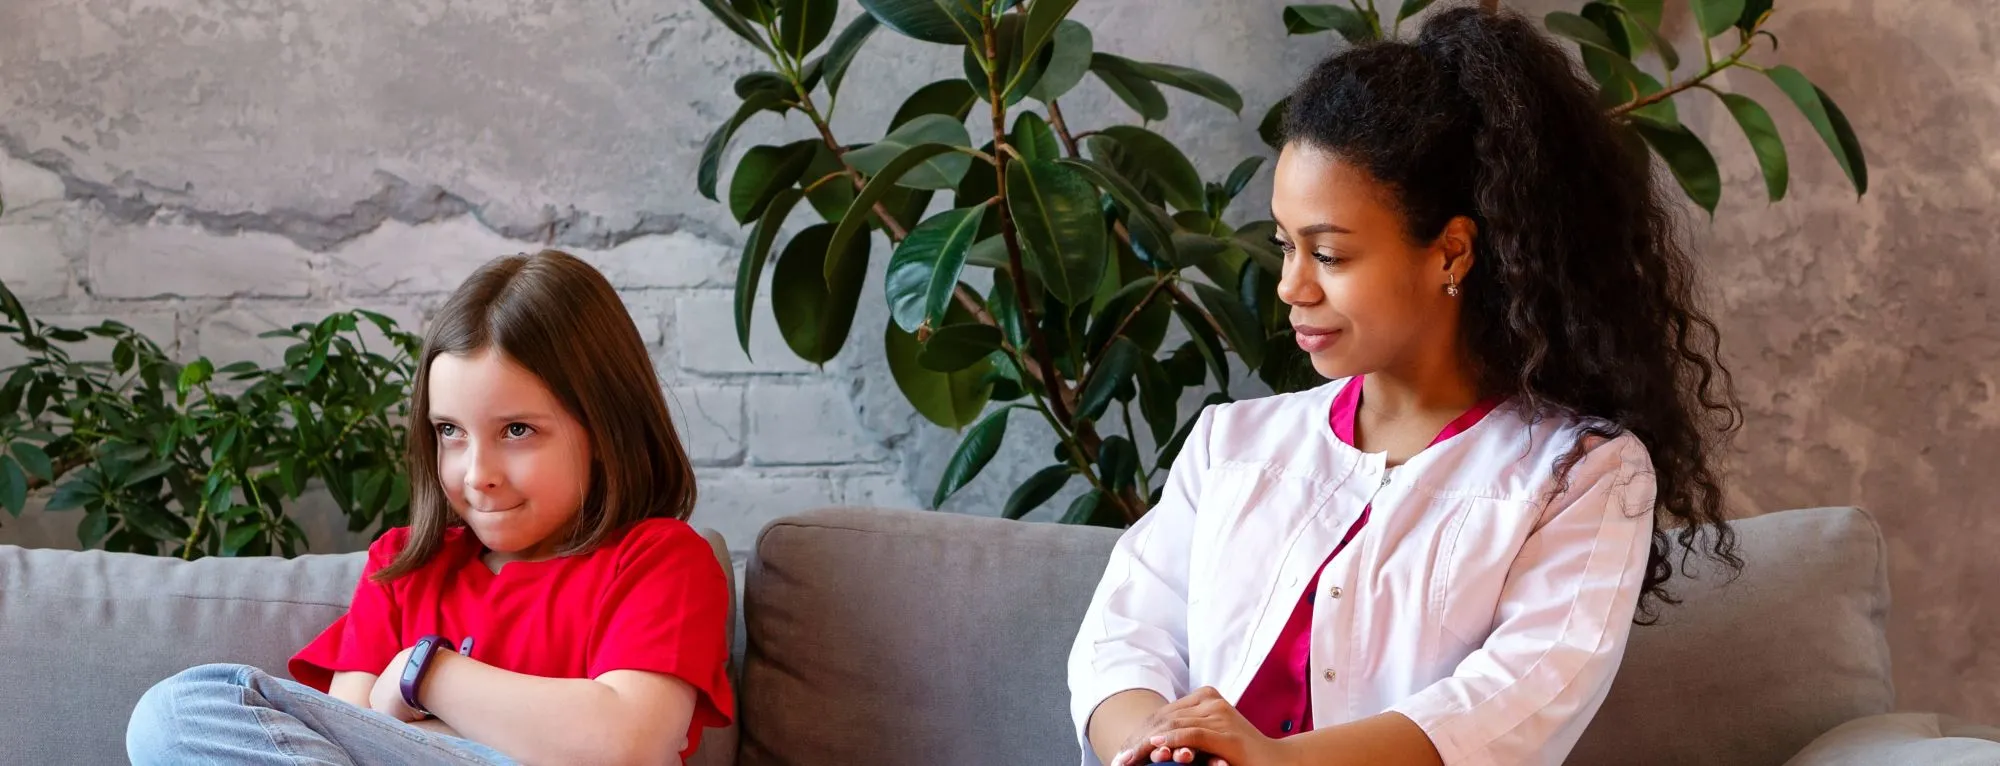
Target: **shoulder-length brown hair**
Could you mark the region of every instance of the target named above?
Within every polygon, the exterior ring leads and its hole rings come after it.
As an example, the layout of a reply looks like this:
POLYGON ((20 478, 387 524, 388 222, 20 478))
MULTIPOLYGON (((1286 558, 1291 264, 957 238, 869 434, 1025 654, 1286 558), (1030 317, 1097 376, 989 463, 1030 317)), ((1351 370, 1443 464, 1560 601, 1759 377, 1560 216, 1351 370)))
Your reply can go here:
POLYGON ((688 518, 695 506, 696 488, 690 461, 677 434, 642 337, 610 283, 590 265, 562 251, 545 250, 540 253, 499 258, 484 265, 463 283, 429 321, 415 381, 407 454, 411 493, 410 539, 393 561, 373 576, 384 583, 424 566, 438 551, 448 528, 463 523, 449 505, 439 479, 436 432, 429 425, 429 370, 439 354, 469 355, 493 348, 537 376, 586 430, 593 451, 589 488, 569 539, 556 550, 559 556, 591 551, 631 524, 648 517, 688 518))

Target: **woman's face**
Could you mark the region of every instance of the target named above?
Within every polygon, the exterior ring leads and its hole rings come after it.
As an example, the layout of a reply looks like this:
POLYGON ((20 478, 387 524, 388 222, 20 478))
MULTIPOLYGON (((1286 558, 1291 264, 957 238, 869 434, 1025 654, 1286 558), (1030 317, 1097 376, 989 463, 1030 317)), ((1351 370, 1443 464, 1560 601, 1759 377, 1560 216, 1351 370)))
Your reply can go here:
POLYGON ((1289 306, 1296 339, 1322 377, 1334 379, 1410 365, 1433 353, 1452 352, 1458 320, 1458 299, 1447 295, 1448 280, 1462 281, 1470 265, 1471 221, 1455 218, 1434 243, 1412 243, 1392 190, 1360 168, 1319 149, 1294 143, 1283 148, 1275 168, 1272 210, 1284 259, 1277 295, 1289 306))

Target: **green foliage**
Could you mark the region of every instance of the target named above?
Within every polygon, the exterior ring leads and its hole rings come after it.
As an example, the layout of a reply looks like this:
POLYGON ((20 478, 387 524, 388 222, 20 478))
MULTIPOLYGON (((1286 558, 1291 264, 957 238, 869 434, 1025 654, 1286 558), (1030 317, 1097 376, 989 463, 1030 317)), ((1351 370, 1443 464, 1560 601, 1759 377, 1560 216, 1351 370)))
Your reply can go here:
POLYGON ((0 286, 0 341, 17 345, 28 354, 25 363, 0 370, 0 507, 18 517, 31 491, 51 486, 46 511, 78 513, 77 538, 83 547, 189 558, 212 555, 295 555, 305 550, 304 530, 287 512, 314 481, 323 483, 356 533, 407 524, 409 485, 402 458, 410 388, 420 341, 380 314, 353 310, 264 335, 292 340, 281 365, 266 368, 247 361, 217 367, 205 357, 177 365, 153 340, 113 320, 80 330, 50 326, 30 317, 4 284, 0 286), (369 348, 359 328, 366 322, 388 339, 388 348, 369 348), (89 361, 107 347, 110 361, 89 361))
MULTIPOLYGON (((1576 12, 1554 11, 1543 18, 1547 31, 1575 42, 1587 70, 1600 86, 1600 101, 1631 135, 1631 140, 1649 147, 1663 162, 1689 199, 1712 215, 1720 201, 1722 185, 1718 164, 1707 143, 1680 122, 1674 102, 1699 89, 1718 98, 1742 129, 1760 166, 1769 202, 1782 200, 1789 186, 1790 161, 1768 110, 1749 96, 1721 91, 1712 78, 1733 68, 1765 73, 1811 123, 1859 195, 1867 191, 1867 169, 1860 144, 1844 115, 1827 94, 1790 66, 1765 66, 1746 60, 1761 36, 1775 52, 1778 39, 1764 28, 1772 13, 1771 0, 1691 0, 1686 5, 1694 29, 1702 38, 1702 58, 1696 70, 1682 73, 1682 56, 1660 32, 1663 10, 1662 0, 1596 0, 1584 3, 1576 12), (1665 83, 1641 68, 1647 59, 1658 61, 1665 83), (1717 51, 1716 40, 1735 43, 1732 49, 1717 51)), ((1352 44, 1395 36, 1402 22, 1429 3, 1406 1, 1394 25, 1385 32, 1369 3, 1288 6, 1284 12, 1287 29, 1295 35, 1333 31, 1352 44)), ((1274 140, 1272 130, 1265 130, 1266 141, 1274 140)))

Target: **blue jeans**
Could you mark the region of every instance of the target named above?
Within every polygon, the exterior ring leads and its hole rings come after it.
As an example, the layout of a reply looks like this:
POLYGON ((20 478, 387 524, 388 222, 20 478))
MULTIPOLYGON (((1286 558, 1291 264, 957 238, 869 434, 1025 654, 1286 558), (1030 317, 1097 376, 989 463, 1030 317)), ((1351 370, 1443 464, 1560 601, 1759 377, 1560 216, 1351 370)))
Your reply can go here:
POLYGON ((362 766, 426 763, 490 766, 515 764, 502 753, 473 741, 426 731, 374 711, 362 709, 302 685, 244 665, 214 664, 193 667, 155 685, 140 698, 127 729, 127 751, 134 765, 183 764, 362 766))

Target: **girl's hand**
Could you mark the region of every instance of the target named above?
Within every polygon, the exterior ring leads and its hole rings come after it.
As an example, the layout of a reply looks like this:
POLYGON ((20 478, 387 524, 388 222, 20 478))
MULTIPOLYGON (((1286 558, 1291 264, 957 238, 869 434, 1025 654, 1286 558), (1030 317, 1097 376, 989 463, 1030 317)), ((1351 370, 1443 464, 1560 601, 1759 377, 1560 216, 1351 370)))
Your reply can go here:
POLYGON ((400 678, 413 648, 406 648, 395 656, 376 679, 369 696, 369 708, 405 722, 414 722, 427 717, 408 705, 401 695, 400 678))
POLYGON ((1211 763, 1223 766, 1238 764, 1245 766, 1286 766, 1290 763, 1291 749, 1281 741, 1265 737, 1213 688, 1204 687, 1160 710, 1155 717, 1162 720, 1156 729, 1150 719, 1145 729, 1150 732, 1141 748, 1151 748, 1150 755, 1155 762, 1165 760, 1161 754, 1171 754, 1172 760, 1184 763, 1191 761, 1192 752, 1197 751, 1211 755, 1211 763))

